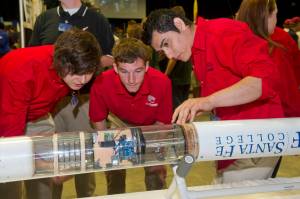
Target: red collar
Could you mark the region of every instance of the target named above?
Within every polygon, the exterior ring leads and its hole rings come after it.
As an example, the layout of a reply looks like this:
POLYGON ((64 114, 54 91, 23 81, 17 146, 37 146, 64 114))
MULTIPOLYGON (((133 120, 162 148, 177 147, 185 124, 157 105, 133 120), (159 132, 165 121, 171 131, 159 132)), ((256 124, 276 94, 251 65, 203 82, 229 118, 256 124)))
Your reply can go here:
POLYGON ((193 52, 197 50, 205 50, 206 48, 206 36, 205 31, 207 23, 206 25, 206 22, 208 21, 201 17, 198 17, 197 21, 197 25, 194 40, 192 52, 193 50, 193 52))

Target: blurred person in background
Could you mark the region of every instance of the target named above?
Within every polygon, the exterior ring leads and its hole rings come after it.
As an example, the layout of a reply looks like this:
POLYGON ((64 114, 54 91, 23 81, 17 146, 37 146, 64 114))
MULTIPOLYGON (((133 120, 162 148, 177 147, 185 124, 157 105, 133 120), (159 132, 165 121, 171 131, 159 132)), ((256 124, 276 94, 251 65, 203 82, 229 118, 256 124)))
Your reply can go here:
POLYGON ((0 58, 10 51, 9 40, 9 36, 6 30, 5 29, 4 23, 0 22, 0 58))
POLYGON ((298 46, 300 50, 300 17, 294 17, 291 19, 287 19, 285 20, 283 25, 284 29, 288 32, 298 45, 298 46))
POLYGON ((300 92, 294 68, 300 67, 300 51, 290 35, 282 29, 276 26, 277 18, 277 6, 275 0, 243 0, 239 9, 236 19, 247 23, 253 32, 255 34, 268 42, 269 46, 269 54, 275 64, 280 76, 278 77, 280 81, 276 88, 280 96, 285 116, 288 117, 300 117, 300 92))
MULTIPOLYGON (((236 18, 238 20, 246 22, 255 34, 268 42, 269 46, 269 54, 276 66, 279 73, 279 81, 276 88, 280 96, 285 117, 300 117, 300 89, 297 79, 296 67, 300 69, 300 52, 296 43, 290 35, 282 29, 276 26, 277 20, 277 6, 275 0, 243 0, 238 11, 236 18)), ((271 177, 276 177, 276 175, 280 165, 281 157, 280 158, 271 177)))

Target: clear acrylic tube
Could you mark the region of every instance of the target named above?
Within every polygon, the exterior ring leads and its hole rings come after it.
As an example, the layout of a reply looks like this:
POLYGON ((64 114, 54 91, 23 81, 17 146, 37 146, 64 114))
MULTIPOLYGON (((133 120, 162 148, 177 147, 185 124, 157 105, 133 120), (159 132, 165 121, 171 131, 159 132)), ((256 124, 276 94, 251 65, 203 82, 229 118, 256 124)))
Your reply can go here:
MULTIPOLYGON (((137 167, 175 163, 189 150, 185 138, 183 127, 178 125, 155 125, 151 126, 147 126, 106 130, 93 133, 78 132, 64 133, 27 137, 22 137, 4 138, 0 140, 0 156, 2 169, 0 171, 0 182, 40 178, 90 172, 137 167)), ((194 154, 198 154, 195 150, 194 154)))

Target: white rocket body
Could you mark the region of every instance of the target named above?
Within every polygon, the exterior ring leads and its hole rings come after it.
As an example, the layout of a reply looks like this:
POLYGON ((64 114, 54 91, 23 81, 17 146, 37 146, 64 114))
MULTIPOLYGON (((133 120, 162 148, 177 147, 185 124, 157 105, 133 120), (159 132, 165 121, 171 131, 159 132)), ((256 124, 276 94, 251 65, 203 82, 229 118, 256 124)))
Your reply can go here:
POLYGON ((40 136, 26 137, 24 136, 0 139, 0 182, 5 182, 55 176, 76 174, 81 173, 138 167, 174 163, 185 154, 189 153, 193 155, 197 161, 205 161, 274 156, 291 155, 300 154, 300 118, 283 118, 279 119, 238 120, 230 121, 219 121, 197 122, 180 126, 178 125, 168 125, 115 129, 93 133, 73 132, 69 134, 58 134, 54 136, 40 136))
POLYGON ((228 121, 206 122, 197 122, 193 123, 198 136, 199 149, 199 153, 196 161, 217 160, 262 157, 300 154, 300 118, 282 118, 280 119, 268 119, 260 120, 256 119, 252 120, 234 120, 228 121))
POLYGON ((12 181, 16 179, 31 178, 34 174, 34 168, 33 153, 34 155, 32 144, 32 140, 28 137, 21 136, 23 137, 15 137, 8 140, 4 139, 0 139, 0 181, 12 181))

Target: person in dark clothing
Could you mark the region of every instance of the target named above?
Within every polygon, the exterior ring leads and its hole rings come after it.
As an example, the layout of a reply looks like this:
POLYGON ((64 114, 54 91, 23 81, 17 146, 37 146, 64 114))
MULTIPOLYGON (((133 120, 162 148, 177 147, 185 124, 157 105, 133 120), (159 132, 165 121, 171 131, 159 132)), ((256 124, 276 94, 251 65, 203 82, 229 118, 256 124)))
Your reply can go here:
POLYGON ((8 34, 5 30, 5 27, 3 23, 1 21, 0 23, 0 58, 6 54, 6 53, 10 51, 9 42, 9 38, 8 34))

